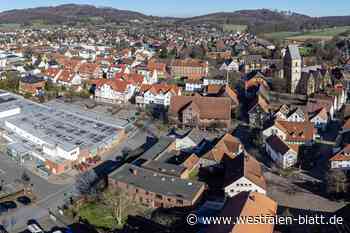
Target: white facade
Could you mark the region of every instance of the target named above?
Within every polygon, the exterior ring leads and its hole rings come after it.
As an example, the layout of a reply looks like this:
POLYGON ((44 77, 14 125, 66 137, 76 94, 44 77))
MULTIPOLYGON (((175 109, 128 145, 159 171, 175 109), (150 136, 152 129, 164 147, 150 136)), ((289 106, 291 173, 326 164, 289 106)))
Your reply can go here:
POLYGON ((266 194, 266 190, 265 190, 259 186, 249 180, 245 177, 242 177, 224 188, 225 194, 230 197, 232 197, 242 192, 257 192, 265 195, 266 194))
POLYGON ((44 153, 50 156, 55 157, 59 157, 64 159, 71 160, 73 161, 78 159, 79 151, 79 147, 77 147, 69 151, 67 151, 59 146, 60 145, 53 145, 49 142, 44 141, 43 139, 36 136, 7 121, 5 121, 5 126, 13 132, 15 133, 24 139, 29 141, 41 147, 42 147, 44 153))
POLYGON ((331 169, 336 169, 349 170, 350 168, 350 158, 349 156, 349 160, 337 161, 331 161, 331 169))
POLYGON ((185 90, 189 92, 193 92, 202 90, 203 86, 203 84, 201 83, 194 83, 188 82, 187 84, 186 82, 185 89, 185 90))
POLYGON ((292 166, 297 163, 297 161, 298 157, 296 152, 290 149, 284 154, 282 154, 276 151, 267 143, 266 144, 266 151, 270 156, 273 161, 280 167, 284 169, 288 168, 292 166))
POLYGON ((105 84, 95 90, 95 98, 99 101, 103 102, 118 103, 126 103, 131 99, 134 94, 136 89, 135 86, 131 85, 127 85, 127 89, 123 92, 119 92, 114 90, 110 85, 106 84, 105 84))

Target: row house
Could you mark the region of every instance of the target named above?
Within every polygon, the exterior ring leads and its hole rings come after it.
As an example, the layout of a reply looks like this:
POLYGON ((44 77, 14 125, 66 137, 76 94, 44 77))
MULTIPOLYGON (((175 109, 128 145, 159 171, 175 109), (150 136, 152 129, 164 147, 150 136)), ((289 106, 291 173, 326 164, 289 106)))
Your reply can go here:
POLYGON ((221 71, 231 72, 234 71, 238 72, 239 70, 240 65, 237 59, 236 60, 230 59, 229 60, 225 60, 219 69, 221 71))
POLYGON ((127 81, 121 80, 120 80, 119 80, 97 79, 99 80, 92 80, 91 83, 94 88, 94 97, 96 101, 110 103, 127 103, 134 95, 136 90, 136 86, 127 81))
POLYGON ((165 78, 167 73, 167 67, 166 63, 155 59, 152 59, 148 61, 147 66, 148 70, 152 71, 156 71, 160 78, 165 78))
POLYGON ((177 77, 179 78, 186 77, 190 79, 200 79, 203 77, 207 77, 209 72, 209 63, 206 61, 195 59, 176 59, 171 62, 170 66, 171 74, 173 77, 177 77))
POLYGON ((302 122, 275 121, 274 125, 264 130, 262 133, 265 140, 272 135, 276 135, 277 136, 287 144, 308 145, 312 144, 316 137, 317 130, 314 126, 314 124, 308 121, 302 122))
POLYGON ((177 87, 176 85, 158 84, 149 85, 147 84, 143 84, 140 89, 140 90, 136 96, 136 104, 140 106, 145 106, 151 104, 153 104, 165 106, 169 106, 170 104, 171 98, 174 96, 180 96, 181 94, 181 88, 177 87))
POLYGON ((94 63, 85 62, 85 63, 80 64, 78 70, 80 76, 84 79, 96 79, 100 77, 101 77, 102 73, 99 65, 94 63))

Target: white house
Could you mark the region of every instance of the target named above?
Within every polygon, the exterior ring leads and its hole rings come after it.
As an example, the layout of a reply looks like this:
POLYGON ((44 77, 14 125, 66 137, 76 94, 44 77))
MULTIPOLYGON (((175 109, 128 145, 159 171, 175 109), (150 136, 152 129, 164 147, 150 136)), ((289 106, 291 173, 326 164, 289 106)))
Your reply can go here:
POLYGON ((132 98, 135 93, 136 89, 136 87, 129 82, 121 80, 116 80, 98 79, 100 80, 95 80, 93 83, 96 87, 94 96, 97 101, 111 103, 126 103, 132 98))
POLYGON ((246 153, 242 153, 233 159, 226 160, 224 164, 225 168, 224 191, 227 196, 232 197, 242 192, 256 192, 266 194, 266 182, 262 172, 261 165, 256 159, 246 153))
POLYGON ((151 104, 155 104, 159 105, 168 106, 170 105, 170 101, 172 96, 177 96, 181 95, 181 88, 177 87, 176 85, 158 84, 149 85, 147 84, 142 84, 139 92, 136 97, 136 104, 143 106, 151 104))
POLYGON ((224 62, 219 69, 221 71, 229 71, 227 72, 234 71, 239 71, 239 62, 235 60, 226 60, 228 61, 224 61, 224 62))
POLYGON ((199 81, 195 80, 187 80, 185 86, 185 90, 189 92, 193 92, 200 91, 202 90, 204 85, 203 85, 202 81, 198 80, 199 81))
POLYGON ((318 111, 312 114, 313 115, 309 114, 310 116, 310 122, 312 122, 317 129, 325 130, 329 122, 329 117, 326 109, 324 108, 323 108, 318 111))
POLYGON ((298 145, 307 144, 312 144, 316 137, 317 130, 315 129, 314 124, 308 121, 302 122, 277 121, 275 121, 275 124, 268 128, 263 131, 262 133, 265 140, 269 137, 273 135, 277 136, 287 144, 300 144, 298 145))
POLYGON ((284 169, 288 168, 292 166, 297 163, 298 155, 298 145, 288 145, 281 140, 280 138, 275 135, 273 135, 266 139, 265 149, 267 153, 276 164, 280 167, 284 169))
POLYGON ((333 156, 330 160, 330 165, 331 169, 335 169, 348 170, 350 169, 350 143, 343 148, 343 149, 333 156))

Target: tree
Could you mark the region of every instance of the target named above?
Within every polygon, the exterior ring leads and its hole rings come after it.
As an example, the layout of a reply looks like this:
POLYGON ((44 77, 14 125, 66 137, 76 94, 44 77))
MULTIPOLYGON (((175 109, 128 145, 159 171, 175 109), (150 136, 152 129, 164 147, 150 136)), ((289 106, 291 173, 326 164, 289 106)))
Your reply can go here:
POLYGON ((98 177, 95 171, 94 170, 90 170, 77 176, 75 183, 75 190, 78 196, 88 196, 93 197, 97 195, 97 191, 96 184, 98 180, 98 177))
POLYGON ((128 215, 133 214, 137 214, 137 215, 141 214, 145 212, 145 208, 140 206, 134 201, 132 196, 128 195, 125 191, 119 188, 115 188, 117 189, 113 189, 105 191, 102 196, 102 202, 106 209, 109 210, 117 225, 120 226, 124 224, 126 220, 128 215))
POLYGON ((333 169, 329 171, 326 176, 326 189, 328 194, 342 194, 346 192, 347 188, 347 177, 344 171, 335 169, 333 169))
POLYGON ((28 185, 30 183, 31 179, 28 174, 24 171, 22 174, 21 179, 21 180, 24 185, 28 185))

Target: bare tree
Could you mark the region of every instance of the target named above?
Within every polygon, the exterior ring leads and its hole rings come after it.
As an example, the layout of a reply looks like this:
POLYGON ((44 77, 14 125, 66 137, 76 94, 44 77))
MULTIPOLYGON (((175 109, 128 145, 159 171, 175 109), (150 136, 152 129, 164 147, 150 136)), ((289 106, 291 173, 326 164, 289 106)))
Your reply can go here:
POLYGON ((330 193, 334 193, 338 194, 345 193, 347 189, 347 178, 345 173, 341 170, 333 169, 328 172, 326 176, 326 184, 327 192, 330 193))
POLYGON ((115 188, 117 189, 110 189, 104 192, 102 196, 102 202, 105 207, 111 212, 111 214, 116 222, 119 226, 123 224, 126 220, 128 215, 133 214, 139 214, 144 212, 145 208, 139 205, 134 201, 132 196, 128 195, 126 192, 119 188, 115 188))

